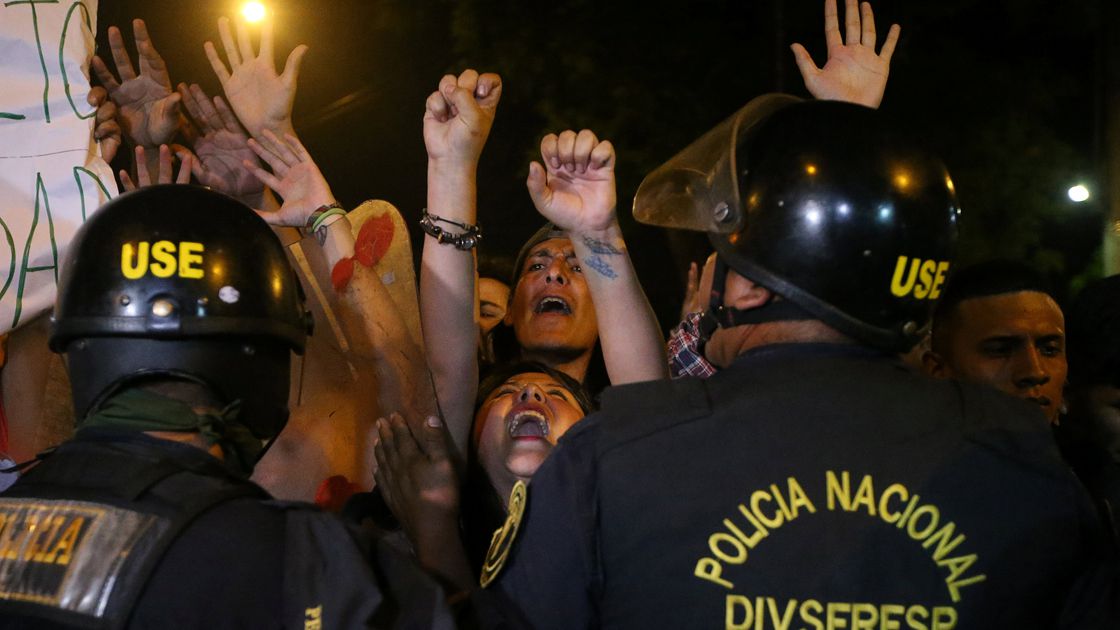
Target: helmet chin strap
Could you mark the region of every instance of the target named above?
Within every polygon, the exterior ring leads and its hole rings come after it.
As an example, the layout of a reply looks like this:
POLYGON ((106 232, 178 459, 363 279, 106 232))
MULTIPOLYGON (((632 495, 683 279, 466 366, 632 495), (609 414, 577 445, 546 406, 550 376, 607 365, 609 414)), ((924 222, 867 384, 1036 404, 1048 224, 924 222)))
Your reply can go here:
POLYGON ((764 305, 744 310, 726 306, 723 302, 729 268, 721 256, 717 255, 715 261, 713 280, 708 307, 701 318, 699 325, 700 339, 698 343, 698 351, 702 353, 704 345, 717 328, 728 328, 743 325, 782 321, 802 321, 817 318, 790 300, 777 300, 774 293, 764 305))

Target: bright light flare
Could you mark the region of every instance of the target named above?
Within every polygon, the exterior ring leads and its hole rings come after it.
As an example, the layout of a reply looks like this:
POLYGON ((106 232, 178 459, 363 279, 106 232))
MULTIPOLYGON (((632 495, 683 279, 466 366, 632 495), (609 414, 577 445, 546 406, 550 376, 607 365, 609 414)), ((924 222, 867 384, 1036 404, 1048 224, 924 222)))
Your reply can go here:
POLYGON ((266 14, 266 9, 263 3, 253 1, 255 2, 246 2, 241 9, 241 13, 245 20, 251 23, 259 22, 265 18, 266 14))
POLYGON ((1087 201, 1090 197, 1090 192, 1086 186, 1081 184, 1079 184, 1069 188, 1067 192, 1069 199, 1074 202, 1079 203, 1087 201))

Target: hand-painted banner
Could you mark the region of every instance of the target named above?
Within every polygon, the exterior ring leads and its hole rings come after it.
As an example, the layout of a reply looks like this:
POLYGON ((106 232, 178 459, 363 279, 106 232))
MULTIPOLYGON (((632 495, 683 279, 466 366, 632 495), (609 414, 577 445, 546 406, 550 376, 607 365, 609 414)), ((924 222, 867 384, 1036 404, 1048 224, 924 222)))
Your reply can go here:
POLYGON ((92 137, 95 111, 87 104, 89 62, 93 54, 98 0, 0 0, 0 333, 16 327, 53 305, 59 268, 65 249, 83 220, 117 193, 112 174, 92 137))

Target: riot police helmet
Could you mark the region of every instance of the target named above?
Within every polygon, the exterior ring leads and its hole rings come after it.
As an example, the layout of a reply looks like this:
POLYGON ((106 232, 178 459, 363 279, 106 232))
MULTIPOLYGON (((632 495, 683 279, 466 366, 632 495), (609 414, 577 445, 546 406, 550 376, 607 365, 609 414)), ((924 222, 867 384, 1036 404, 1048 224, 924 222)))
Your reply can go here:
POLYGON ((931 309, 948 274, 956 242, 960 211, 952 181, 942 162, 912 138, 895 128, 877 110, 837 101, 802 101, 790 95, 760 96, 649 175, 641 185, 634 201, 634 216, 643 223, 707 232, 717 254, 717 275, 709 314, 714 324, 724 326, 788 319, 816 319, 865 344, 892 352, 905 352, 918 340, 928 324, 931 309), (717 304, 721 269, 729 268, 781 296, 751 314, 717 304))
POLYGON ((125 385, 144 379, 179 379, 202 384, 227 404, 240 401, 239 422, 261 441, 276 437, 286 422, 292 351, 302 353, 312 323, 298 279, 272 229, 248 207, 225 195, 197 186, 159 185, 124 194, 103 206, 81 226, 68 250, 61 271, 50 336, 50 349, 67 355, 76 415, 79 421, 125 385))

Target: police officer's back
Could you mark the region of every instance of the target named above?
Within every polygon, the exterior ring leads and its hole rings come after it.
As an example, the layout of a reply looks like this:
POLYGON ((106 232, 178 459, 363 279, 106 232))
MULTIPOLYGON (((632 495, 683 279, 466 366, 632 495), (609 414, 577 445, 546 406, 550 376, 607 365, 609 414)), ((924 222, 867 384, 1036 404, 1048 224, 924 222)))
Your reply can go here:
POLYGON ((498 588, 537 627, 949 628, 1115 627, 1113 567, 1105 561, 1101 532, 1082 488, 1060 461, 1043 417, 1028 404, 971 386, 931 381, 904 368, 893 357, 913 344, 948 270, 958 212, 951 181, 941 164, 885 126, 871 110, 840 103, 793 103, 785 97, 766 97, 753 103, 647 178, 634 204, 639 220, 708 231, 718 254, 708 319, 718 327, 707 340, 706 356, 724 370, 712 378, 616 388, 605 393, 602 409, 569 432, 536 476, 498 588))
POLYGON ((45 456, 0 498, 0 625, 4 627, 383 627, 445 627, 450 624, 440 589, 411 563, 383 543, 359 536, 338 520, 307 505, 276 502, 247 478, 255 461, 286 423, 291 351, 301 352, 311 325, 297 281, 268 225, 242 204, 202 188, 159 185, 122 196, 98 211, 79 231, 63 266, 51 338, 52 349, 67 354, 78 424, 76 437, 45 456))

